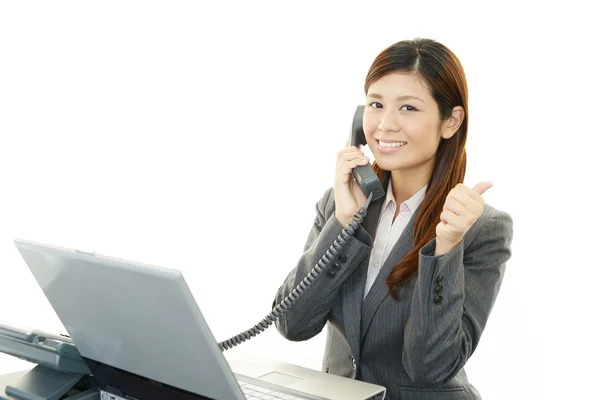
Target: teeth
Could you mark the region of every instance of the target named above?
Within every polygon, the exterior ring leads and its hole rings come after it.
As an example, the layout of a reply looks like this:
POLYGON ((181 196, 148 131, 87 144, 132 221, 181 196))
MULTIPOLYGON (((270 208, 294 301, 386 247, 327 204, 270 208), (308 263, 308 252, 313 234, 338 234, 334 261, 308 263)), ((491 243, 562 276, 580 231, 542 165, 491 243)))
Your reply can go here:
POLYGON ((408 143, 406 142, 400 142, 388 143, 380 141, 379 144, 383 147, 400 147, 408 143))

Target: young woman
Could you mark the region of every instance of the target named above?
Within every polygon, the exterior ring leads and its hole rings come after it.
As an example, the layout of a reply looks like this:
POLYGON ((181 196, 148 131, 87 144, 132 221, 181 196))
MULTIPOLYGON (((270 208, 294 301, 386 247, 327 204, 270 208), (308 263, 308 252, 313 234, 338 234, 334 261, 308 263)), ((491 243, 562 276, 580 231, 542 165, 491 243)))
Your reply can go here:
MULTIPOLYGON (((363 125, 366 141, 375 159, 373 165, 387 195, 369 203, 365 218, 327 270, 275 325, 280 333, 289 340, 300 341, 314 337, 327 325, 326 347, 322 367, 324 371, 386 386, 388 399, 419 399, 428 400, 481 399, 478 391, 470 384, 463 368, 477 346, 499 291, 506 264, 511 255, 512 219, 508 214, 485 204, 482 196, 492 185, 484 181, 472 187, 462 185, 466 167, 465 145, 468 125, 467 82, 460 61, 446 46, 429 39, 399 42, 382 51, 372 64, 365 81, 366 98, 363 125)), ((281 303, 310 272, 367 200, 352 176, 352 168, 370 163, 360 149, 353 146, 339 150, 333 188, 327 190, 316 206, 316 217, 300 260, 277 293, 275 301, 281 303)))

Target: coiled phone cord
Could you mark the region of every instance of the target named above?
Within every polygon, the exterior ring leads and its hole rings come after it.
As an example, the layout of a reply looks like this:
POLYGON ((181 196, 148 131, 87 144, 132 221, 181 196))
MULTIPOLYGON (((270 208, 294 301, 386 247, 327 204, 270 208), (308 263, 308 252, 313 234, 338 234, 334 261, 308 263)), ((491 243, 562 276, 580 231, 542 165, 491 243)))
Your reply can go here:
POLYGON ((337 256, 339 252, 347 242, 355 233, 367 213, 367 209, 374 194, 370 193, 365 205, 356 212, 348 226, 341 233, 327 251, 309 273, 298 286, 261 321, 252 328, 220 343, 218 348, 223 351, 230 349, 256 336, 268 328, 274 322, 286 313, 299 298, 304 295, 319 275, 323 273, 331 263, 337 256))

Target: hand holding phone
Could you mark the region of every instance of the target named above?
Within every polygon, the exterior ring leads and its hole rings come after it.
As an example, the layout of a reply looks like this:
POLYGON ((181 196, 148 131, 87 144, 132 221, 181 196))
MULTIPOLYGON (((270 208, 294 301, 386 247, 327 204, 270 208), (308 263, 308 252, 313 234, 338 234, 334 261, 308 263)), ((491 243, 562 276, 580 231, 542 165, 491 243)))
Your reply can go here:
POLYGON ((344 227, 348 225, 357 209, 363 206, 367 199, 361 188, 353 176, 352 171, 358 166, 362 166, 369 165, 369 160, 359 148, 354 146, 344 148, 337 153, 336 173, 334 183, 334 192, 336 208, 335 215, 340 223, 344 227))
POLYGON ((344 226, 350 221, 356 210, 364 205, 368 196, 372 193, 372 201, 384 196, 385 192, 378 177, 374 171, 368 160, 360 149, 360 146, 367 144, 362 124, 363 114, 365 109, 364 105, 359 105, 355 112, 348 142, 349 146, 338 152, 338 157, 334 190, 335 194, 336 210, 335 215, 339 222, 344 226))

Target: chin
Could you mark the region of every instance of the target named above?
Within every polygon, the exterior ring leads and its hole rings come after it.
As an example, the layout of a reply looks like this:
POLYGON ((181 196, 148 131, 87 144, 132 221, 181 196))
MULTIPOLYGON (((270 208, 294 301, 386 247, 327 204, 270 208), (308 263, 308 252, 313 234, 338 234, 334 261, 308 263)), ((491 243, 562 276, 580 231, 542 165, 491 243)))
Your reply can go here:
POLYGON ((409 166, 404 160, 400 160, 384 155, 379 155, 374 158, 380 168, 384 170, 389 171, 405 168, 409 166))
POLYGON ((415 173, 424 169, 427 170, 433 171, 435 159, 423 160, 412 158, 407 160, 406 158, 398 159, 398 158, 375 156, 375 160, 380 168, 385 171, 398 171, 402 170, 406 172, 415 173))

